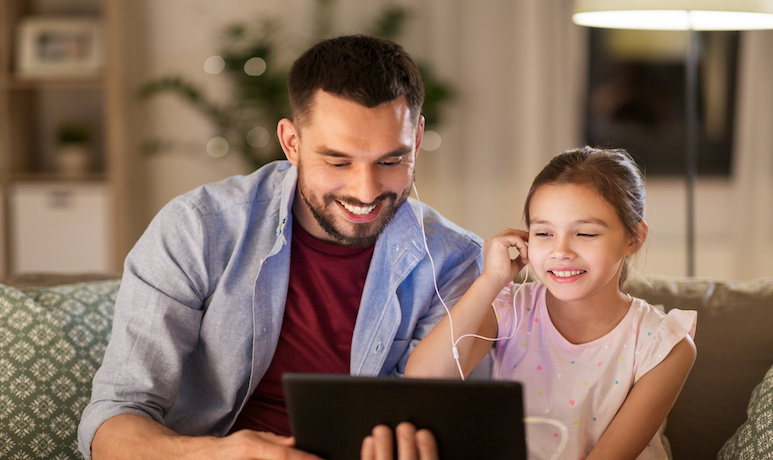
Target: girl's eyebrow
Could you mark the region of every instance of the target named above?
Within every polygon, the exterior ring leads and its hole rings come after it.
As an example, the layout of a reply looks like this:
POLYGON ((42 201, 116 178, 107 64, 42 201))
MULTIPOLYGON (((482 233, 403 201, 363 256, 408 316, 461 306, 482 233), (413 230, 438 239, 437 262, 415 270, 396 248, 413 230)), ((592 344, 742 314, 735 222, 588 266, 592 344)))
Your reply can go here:
POLYGON ((580 220, 575 222, 575 224, 580 224, 578 225, 585 224, 597 225, 601 226, 606 227, 610 226, 604 221, 599 219, 589 219, 587 220, 580 220))
MULTIPOLYGON (((573 222, 574 225, 581 225, 586 224, 597 225, 605 227, 610 227, 605 221, 598 219, 584 219, 578 220, 573 222)), ((542 219, 534 219, 529 222, 529 226, 536 225, 553 225, 551 221, 546 220, 542 219)))

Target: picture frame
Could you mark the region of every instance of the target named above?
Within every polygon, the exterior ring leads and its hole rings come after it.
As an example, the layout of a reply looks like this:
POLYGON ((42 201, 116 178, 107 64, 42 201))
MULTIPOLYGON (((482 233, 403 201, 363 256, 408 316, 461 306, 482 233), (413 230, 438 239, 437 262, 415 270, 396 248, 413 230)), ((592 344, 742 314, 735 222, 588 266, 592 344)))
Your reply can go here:
MULTIPOLYGON (((687 173, 686 98, 686 60, 689 35, 685 31, 593 29, 589 31, 589 61, 585 110, 585 142, 591 145, 612 148, 626 148, 649 177, 682 177, 687 173)), ((737 72, 739 49, 739 31, 701 31, 695 36, 699 43, 697 84, 699 89, 697 122, 698 174, 703 177, 729 178, 732 174, 737 72)))
POLYGON ((17 74, 21 77, 88 77, 98 75, 102 69, 103 59, 103 49, 101 25, 98 19, 85 17, 30 17, 21 21, 17 34, 17 74))

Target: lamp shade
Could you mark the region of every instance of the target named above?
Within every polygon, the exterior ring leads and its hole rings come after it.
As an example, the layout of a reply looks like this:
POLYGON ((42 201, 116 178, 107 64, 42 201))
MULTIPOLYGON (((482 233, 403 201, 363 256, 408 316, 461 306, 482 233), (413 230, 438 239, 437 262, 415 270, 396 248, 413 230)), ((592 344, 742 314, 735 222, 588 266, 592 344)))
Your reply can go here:
POLYGON ((593 27, 625 29, 682 30, 740 30, 773 29, 773 0, 575 0, 573 20, 578 25, 593 27))

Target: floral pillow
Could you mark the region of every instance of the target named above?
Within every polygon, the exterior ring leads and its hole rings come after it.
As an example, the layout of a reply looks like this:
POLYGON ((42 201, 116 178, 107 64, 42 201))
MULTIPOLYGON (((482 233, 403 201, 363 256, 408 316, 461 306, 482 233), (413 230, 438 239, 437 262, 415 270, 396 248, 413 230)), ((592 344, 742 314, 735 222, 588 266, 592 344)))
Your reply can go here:
POLYGON ((748 414, 748 419, 725 444, 718 454, 718 460, 745 459, 773 459, 773 366, 767 373, 762 381, 754 390, 747 410, 748 414))

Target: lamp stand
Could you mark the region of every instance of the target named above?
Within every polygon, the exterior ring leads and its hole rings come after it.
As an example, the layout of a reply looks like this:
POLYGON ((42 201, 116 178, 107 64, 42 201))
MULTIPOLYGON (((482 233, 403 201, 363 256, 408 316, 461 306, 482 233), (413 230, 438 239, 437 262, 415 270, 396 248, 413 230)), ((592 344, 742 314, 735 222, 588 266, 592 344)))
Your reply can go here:
POLYGON ((698 119, 698 75, 699 45, 698 32, 690 28, 689 33, 686 60, 686 105, 685 109, 686 119, 686 229, 687 263, 687 275, 691 277, 695 276, 695 256, 696 252, 695 229, 695 191, 698 173, 698 146, 699 142, 698 119))

